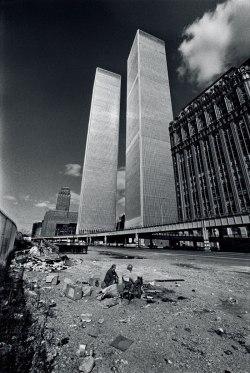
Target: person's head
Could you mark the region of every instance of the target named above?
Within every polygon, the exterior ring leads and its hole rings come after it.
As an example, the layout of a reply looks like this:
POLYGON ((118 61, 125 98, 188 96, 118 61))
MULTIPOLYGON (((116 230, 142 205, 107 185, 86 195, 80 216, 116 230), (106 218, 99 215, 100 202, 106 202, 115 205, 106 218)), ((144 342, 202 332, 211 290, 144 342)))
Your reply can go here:
POLYGON ((127 267, 127 269, 131 272, 133 268, 133 267, 130 263, 127 267))
POLYGON ((111 267, 112 271, 115 271, 116 269, 116 265, 114 264, 113 263, 111 267))

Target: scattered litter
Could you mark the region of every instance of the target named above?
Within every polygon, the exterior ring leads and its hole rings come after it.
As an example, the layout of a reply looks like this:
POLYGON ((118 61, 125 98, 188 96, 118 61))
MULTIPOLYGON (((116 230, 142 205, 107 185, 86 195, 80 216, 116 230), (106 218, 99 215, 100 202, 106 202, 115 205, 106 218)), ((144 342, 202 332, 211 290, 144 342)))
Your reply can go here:
POLYGON ((110 344, 110 346, 112 346, 122 351, 126 351, 131 345, 134 341, 125 337, 121 336, 123 335, 118 335, 110 344))

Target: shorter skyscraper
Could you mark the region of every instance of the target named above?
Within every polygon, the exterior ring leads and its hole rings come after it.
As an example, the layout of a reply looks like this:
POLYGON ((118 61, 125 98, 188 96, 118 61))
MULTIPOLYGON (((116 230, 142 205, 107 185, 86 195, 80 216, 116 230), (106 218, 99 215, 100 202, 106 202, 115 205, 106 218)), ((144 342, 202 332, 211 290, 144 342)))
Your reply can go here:
POLYGON ((223 75, 182 110, 178 116, 170 125, 170 133, 177 194, 178 215, 180 221, 193 220, 202 218, 245 213, 250 211, 250 58, 238 68, 232 68, 223 75))
POLYGON ((69 211, 71 195, 70 192, 70 188, 68 187, 62 187, 61 190, 58 195, 56 206, 56 210, 67 211, 69 211))
MULTIPOLYGON (((69 212, 71 195, 70 192, 70 188, 66 187, 62 187, 57 199, 56 210, 50 210, 46 212, 42 223, 41 232, 41 236, 46 237, 59 235, 76 234, 76 228, 78 216, 78 212, 69 212)), ((37 223, 34 223, 33 228, 35 229, 37 223)))

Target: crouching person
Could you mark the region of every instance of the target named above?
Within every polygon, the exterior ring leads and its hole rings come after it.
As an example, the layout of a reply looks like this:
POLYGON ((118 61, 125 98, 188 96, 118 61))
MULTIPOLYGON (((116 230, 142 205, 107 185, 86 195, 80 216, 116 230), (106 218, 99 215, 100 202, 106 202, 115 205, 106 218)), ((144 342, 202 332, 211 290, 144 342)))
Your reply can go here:
POLYGON ((98 296, 98 299, 102 300, 106 297, 117 297, 118 295, 118 291, 117 286, 119 279, 119 278, 116 272, 116 266, 114 263, 109 270, 107 272, 104 279, 101 294, 102 295, 98 296))

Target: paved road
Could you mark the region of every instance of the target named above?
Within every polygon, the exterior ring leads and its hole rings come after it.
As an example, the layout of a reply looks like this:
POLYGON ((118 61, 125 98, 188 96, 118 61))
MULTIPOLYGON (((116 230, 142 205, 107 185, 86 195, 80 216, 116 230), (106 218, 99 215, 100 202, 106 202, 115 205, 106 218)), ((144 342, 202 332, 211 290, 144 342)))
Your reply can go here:
POLYGON ((206 264, 219 266, 238 267, 244 267, 244 271, 250 272, 250 253, 221 252, 212 252, 208 253, 197 251, 189 251, 154 249, 153 250, 137 248, 123 248, 107 247, 104 246, 100 247, 90 247, 89 249, 92 251, 107 253, 111 258, 117 255, 122 258, 127 259, 135 257, 141 257, 146 259, 148 258, 158 260, 167 260, 172 262, 189 263, 194 262, 197 264, 206 264))

